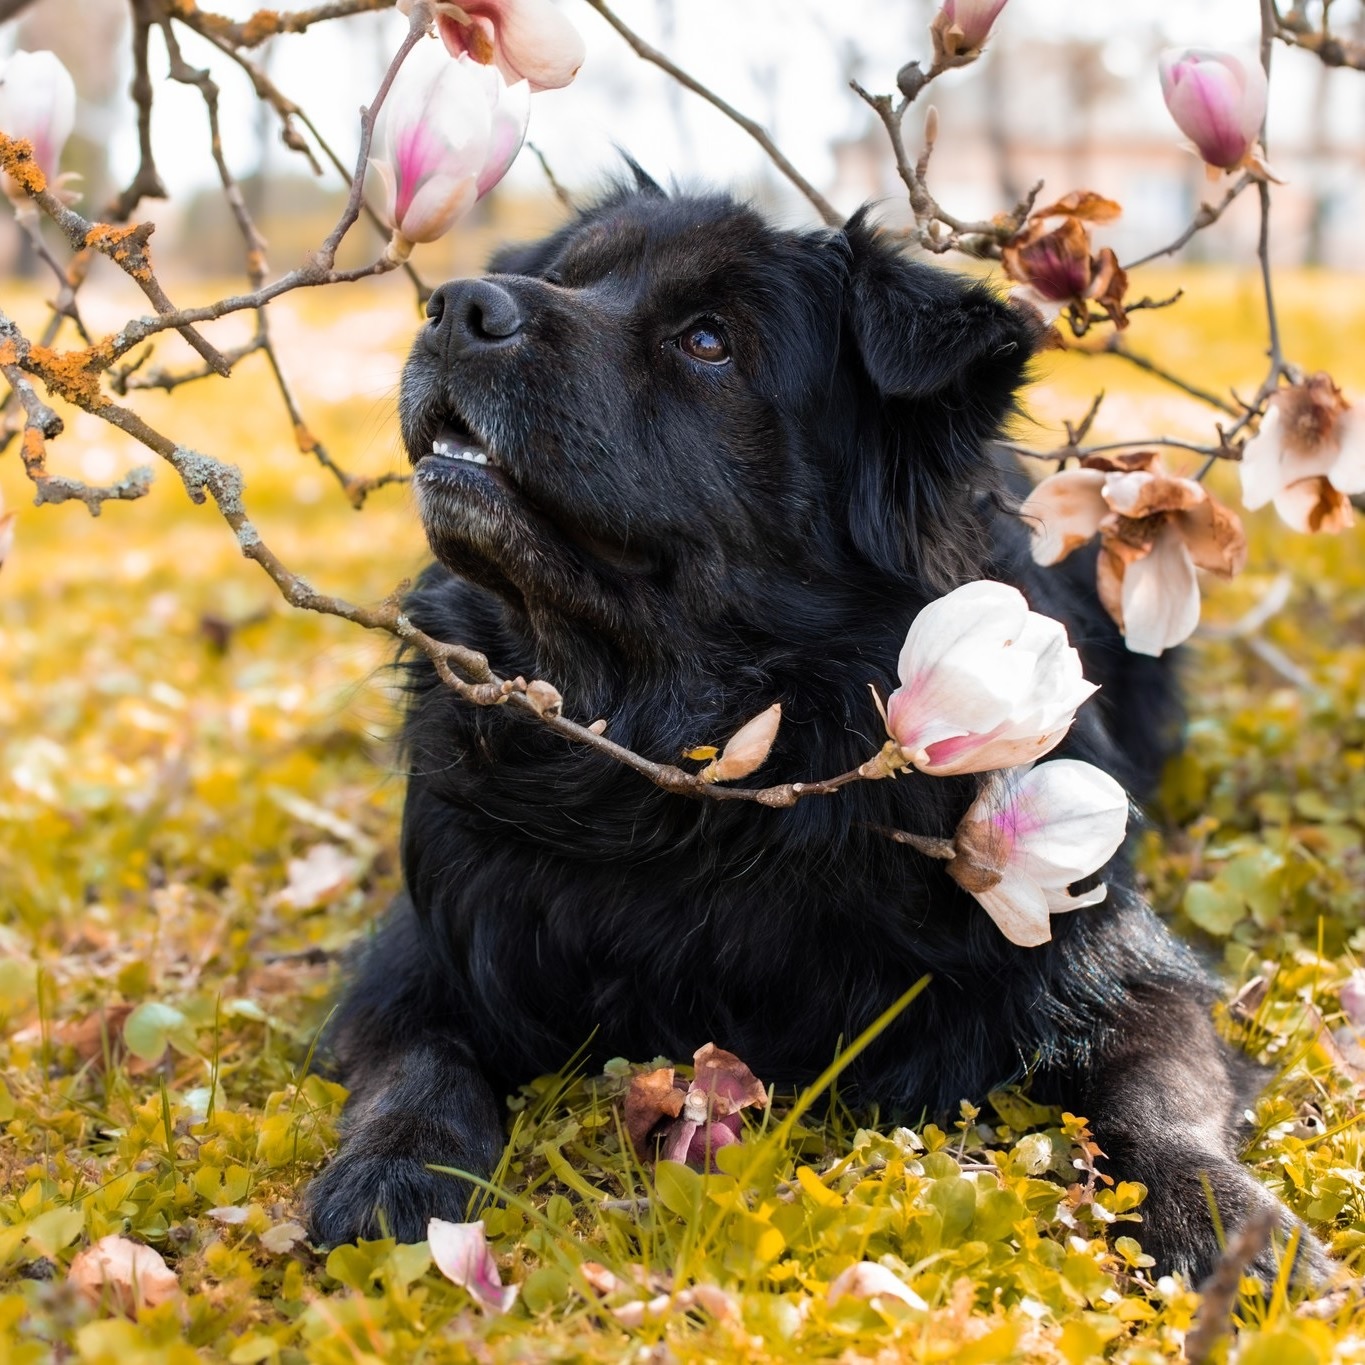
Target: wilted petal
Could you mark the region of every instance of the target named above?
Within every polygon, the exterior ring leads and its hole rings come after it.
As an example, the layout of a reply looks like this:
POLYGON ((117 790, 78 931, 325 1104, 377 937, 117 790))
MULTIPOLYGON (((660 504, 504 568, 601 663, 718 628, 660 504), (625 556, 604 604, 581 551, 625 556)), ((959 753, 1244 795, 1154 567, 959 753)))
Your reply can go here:
POLYGON ((1302 384, 1288 386, 1273 393, 1257 433, 1245 444, 1240 468, 1244 504, 1253 510, 1269 503, 1291 483, 1331 473, 1340 461, 1347 406, 1329 375, 1318 373, 1302 384))
POLYGON ((1317 477, 1296 481, 1283 489, 1273 498, 1276 511, 1286 523, 1294 529, 1307 533, 1338 533, 1354 525, 1354 515, 1349 498, 1333 486, 1326 477, 1317 477))
POLYGON ((1200 505, 1176 515, 1175 522, 1196 566, 1226 577, 1237 574, 1244 568, 1247 556, 1246 537, 1239 517, 1209 495, 1200 505))
POLYGON ((124 1314, 135 1318, 142 1307, 155 1307, 179 1294, 179 1282, 159 1253, 152 1248, 115 1234, 109 1234, 73 1258, 68 1275, 69 1283, 94 1305, 110 1300, 124 1314))
POLYGON ((898 1301, 918 1310, 927 1310, 928 1305, 915 1291, 889 1269, 875 1262, 860 1261, 845 1269, 829 1284, 826 1299, 831 1305, 846 1296, 873 1302, 875 1307, 877 1299, 889 1299, 898 1301))
POLYGON ((492 1312, 504 1313, 510 1309, 518 1294, 518 1285, 503 1286, 496 1263, 488 1246, 483 1222, 459 1223, 433 1218, 429 1221, 427 1238, 433 1262, 447 1279, 466 1290, 481 1307, 492 1312))
POLYGON ((1157 536, 1151 552, 1142 558, 1127 564, 1123 577, 1122 596, 1123 626, 1127 648, 1132 652, 1155 656, 1185 641, 1198 625, 1201 602, 1194 563, 1177 528, 1165 525, 1157 536))
POLYGON ((652 1071, 633 1075, 624 1100, 624 1122, 627 1134, 638 1155, 643 1159, 653 1156, 649 1140, 651 1132, 662 1118, 676 1118, 682 1111, 685 1091, 676 1085, 672 1066, 652 1071))
POLYGON ((1034 210, 1029 217, 1037 219, 1064 216, 1074 217, 1093 222, 1107 222, 1117 219, 1123 211, 1118 203, 1089 190, 1071 191, 1061 199, 1045 207, 1034 210))
POLYGON ((1019 515, 1027 522, 1032 533, 1032 554, 1036 563, 1045 566, 1055 564, 1094 537, 1109 509, 1102 496, 1106 475, 1103 471, 1083 468, 1061 471, 1046 478, 1036 486, 1019 509, 1019 515))
POLYGON ((1043 297, 1055 301, 1081 300, 1085 296, 1092 279, 1090 240, 1088 231, 1078 218, 1067 216, 1057 228, 1047 230, 1042 219, 1032 220, 1028 233, 1002 249, 1002 261, 1008 277, 1030 286, 1043 297))
POLYGON ((1157 470, 1142 472, 1114 473, 1107 476, 1103 488, 1103 498, 1108 507, 1122 516, 1139 519, 1170 511, 1182 511, 1196 506, 1207 499, 1207 493, 1201 484, 1193 480, 1175 477, 1157 470))
POLYGON ((719 1116, 733 1114, 746 1107, 766 1107, 768 1102, 766 1088, 745 1063, 734 1054, 707 1043, 694 1054, 695 1078, 690 1089, 702 1091, 708 1098, 711 1112, 719 1116))
POLYGON ((1190 138, 1207 164, 1230 171, 1243 163, 1255 144, 1266 112, 1267 80, 1259 62, 1244 60, 1225 51, 1193 50, 1164 52, 1158 63, 1164 101, 1180 129, 1190 138))
POLYGON ((510 84, 526 78, 532 90, 559 88, 571 83, 585 58, 585 44, 576 29, 549 0, 461 0, 460 5, 439 4, 438 25, 441 37, 452 56, 469 55, 479 63, 494 63, 510 84))

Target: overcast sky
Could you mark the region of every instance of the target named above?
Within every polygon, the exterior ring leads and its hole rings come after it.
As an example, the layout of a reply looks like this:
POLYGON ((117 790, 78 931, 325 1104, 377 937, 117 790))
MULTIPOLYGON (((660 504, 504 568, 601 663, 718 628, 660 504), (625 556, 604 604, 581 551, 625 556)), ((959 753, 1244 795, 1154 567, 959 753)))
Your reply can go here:
MULTIPOLYGON (((844 87, 849 67, 872 89, 891 90, 899 63, 928 52, 926 23, 933 6, 920 0, 691 0, 670 6, 651 0, 619 0, 618 10, 688 69, 770 127, 807 176, 825 182, 831 174, 829 142, 866 126, 866 112, 844 87)), ((634 57, 619 37, 585 4, 563 0, 563 8, 585 35, 589 54, 580 77, 569 89, 535 97, 530 134, 565 180, 578 185, 598 177, 615 162, 614 143, 628 147, 655 175, 743 182, 760 173, 763 157, 742 132, 634 57)), ((996 27, 997 47, 1030 35, 1101 39, 1103 64, 1113 75, 1155 83, 1150 52, 1160 44, 1254 46, 1257 33, 1257 0, 1011 0, 996 27)), ((356 109, 371 93, 384 64, 406 29, 404 19, 393 12, 322 25, 306 36, 277 39, 269 68, 278 85, 310 110, 338 148, 356 148, 356 109)), ((203 112, 195 92, 167 84, 158 94, 157 158, 173 189, 214 181, 203 145, 203 112)), ((252 170, 256 155, 251 94, 236 69, 206 46, 186 41, 186 57, 211 68, 223 88, 226 151, 240 172, 252 170)), ((130 121, 114 131, 115 171, 125 178, 136 162, 135 132, 130 121)), ((256 7, 252 0, 215 0, 214 8, 241 18, 256 7)), ((513 171, 514 183, 532 184, 540 172, 526 157, 513 171)), ((988 78, 985 70, 949 74, 948 82, 988 78)))

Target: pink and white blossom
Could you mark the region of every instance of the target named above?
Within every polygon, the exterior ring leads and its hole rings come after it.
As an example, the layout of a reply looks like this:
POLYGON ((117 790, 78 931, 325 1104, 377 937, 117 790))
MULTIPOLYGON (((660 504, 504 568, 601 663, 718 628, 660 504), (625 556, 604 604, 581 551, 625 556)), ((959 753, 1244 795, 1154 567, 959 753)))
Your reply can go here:
POLYGON ((1159 74, 1165 103, 1179 128, 1189 137, 1208 166, 1230 171, 1243 166, 1255 150, 1266 112, 1268 88, 1265 73, 1259 62, 1223 51, 1191 49, 1163 53, 1159 60, 1159 74))
MULTIPOLYGON (((12 138, 26 140, 32 144, 34 159, 52 189, 58 188, 60 156, 75 125, 76 93, 73 80, 61 61, 50 51, 16 51, 0 68, 0 131, 12 138)), ((27 196, 6 176, 5 191, 17 202, 28 203, 27 196)))
POLYGON ((1080 659, 1060 622, 1032 611, 1017 588, 987 580, 966 584, 922 609, 910 628, 897 664, 901 684, 887 702, 887 726, 903 763, 935 776, 988 771, 1030 762, 1057 747, 1072 724, 1077 708, 1098 689, 1084 679, 1080 659))
POLYGON ((1124 788, 1100 769, 1078 760, 1059 759, 1025 769, 1015 769, 992 778, 960 823, 954 841, 957 855, 946 865, 950 876, 973 895, 1011 942, 1027 948, 1051 939, 1050 916, 1103 902, 1108 892, 1105 884, 1073 896, 1070 886, 1093 875, 1113 857, 1125 838, 1129 804, 1124 788))
MULTIPOLYGON (((462 0, 458 3, 435 3, 438 31, 451 56, 467 55, 478 63, 495 66, 510 85, 526 79, 533 91, 560 88, 571 83, 586 56, 583 40, 570 21, 548 0, 462 0)), ((399 10, 410 13, 411 0, 399 0, 399 10)))
POLYGON ((370 163, 385 187, 385 216, 395 232, 394 250, 401 260, 415 243, 434 241, 445 233, 503 176, 522 145, 529 111, 529 86, 524 82, 508 87, 497 71, 462 57, 454 61, 431 57, 415 50, 401 69, 378 116, 370 163))
POLYGON ((488 1245, 483 1221, 459 1224, 433 1217, 428 1224, 427 1239, 433 1261, 439 1271, 451 1282, 466 1289, 479 1306, 493 1313, 505 1313, 510 1309, 518 1294, 518 1285, 502 1285, 496 1262, 488 1245))
POLYGON ((936 60, 950 64, 962 64, 979 54, 1007 0, 944 0, 931 25, 936 60))

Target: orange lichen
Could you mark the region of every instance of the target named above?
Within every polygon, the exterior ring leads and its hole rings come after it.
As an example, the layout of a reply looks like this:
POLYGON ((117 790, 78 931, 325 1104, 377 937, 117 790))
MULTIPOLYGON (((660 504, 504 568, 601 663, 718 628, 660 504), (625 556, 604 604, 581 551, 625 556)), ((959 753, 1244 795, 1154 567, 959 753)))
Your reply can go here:
POLYGON ((40 479, 46 476, 45 466, 46 446, 42 433, 37 427, 27 426, 23 432, 21 454, 26 471, 31 478, 40 479))
POLYGON ((116 226, 100 223, 91 226, 84 239, 84 244, 107 256, 138 281, 145 281, 153 277, 145 238, 149 230, 148 225, 134 225, 116 226))
POLYGON ((29 140, 12 138, 0 131, 0 170, 9 176, 29 195, 37 195, 47 188, 46 177, 34 158, 33 144, 29 140))
POLYGON ((260 10, 251 15, 242 27, 242 42, 248 46, 254 46, 281 31, 282 23, 279 13, 269 10, 260 10))
POLYGON ((300 452, 306 454, 313 453, 317 448, 318 442, 306 425, 300 422, 294 425, 294 435, 297 447, 300 452))
POLYGON ((11 365, 18 363, 18 350, 15 342, 10 338, 0 339, 0 365, 11 365))
POLYGON ((49 390, 79 406, 88 408, 101 402, 100 375, 114 361, 114 338, 109 337, 89 348, 66 351, 57 351, 46 346, 34 345, 29 349, 28 365, 43 381, 49 390))

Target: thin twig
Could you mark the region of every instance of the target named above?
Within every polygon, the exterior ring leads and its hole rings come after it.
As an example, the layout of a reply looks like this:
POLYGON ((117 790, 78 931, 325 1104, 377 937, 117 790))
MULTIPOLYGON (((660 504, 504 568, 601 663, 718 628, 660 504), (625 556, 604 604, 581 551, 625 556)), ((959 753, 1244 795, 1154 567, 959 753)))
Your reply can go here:
POLYGON ((1268 1244, 1275 1221, 1273 1211, 1262 1208, 1248 1218, 1224 1251, 1213 1271, 1200 1286, 1202 1300, 1194 1325, 1185 1338, 1186 1360, 1192 1365, 1201 1365, 1210 1358, 1215 1346, 1230 1329, 1243 1275, 1268 1244))
POLYGON ((1202 203, 1189 226, 1173 241, 1165 246, 1152 251, 1124 265, 1124 271, 1131 271, 1160 257, 1174 254, 1181 249, 1199 232, 1215 223, 1242 192, 1252 184, 1255 178, 1249 173, 1243 173, 1228 189, 1223 198, 1215 205, 1202 203))
POLYGON ((603 0, 586 0, 623 38, 639 57, 659 67, 680 84, 709 103, 747 133, 764 151, 776 167, 810 202, 828 226, 841 227, 846 218, 804 177, 780 150, 766 131, 755 121, 742 113, 674 63, 663 53, 649 44, 623 22, 603 0))

